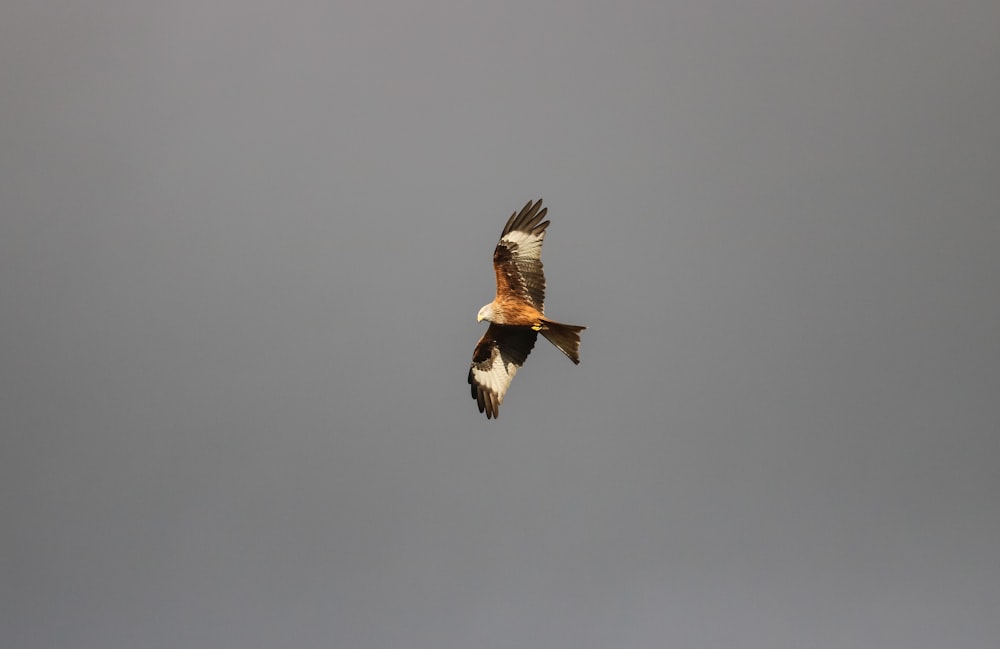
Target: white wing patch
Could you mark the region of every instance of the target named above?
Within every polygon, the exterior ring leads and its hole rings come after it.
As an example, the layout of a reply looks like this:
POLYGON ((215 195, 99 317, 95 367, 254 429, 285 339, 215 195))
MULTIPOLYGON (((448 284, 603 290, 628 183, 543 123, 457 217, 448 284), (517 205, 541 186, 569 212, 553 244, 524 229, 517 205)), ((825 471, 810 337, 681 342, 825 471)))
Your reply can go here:
POLYGON ((505 364, 501 355, 498 350, 494 348, 489 369, 484 371, 473 367, 474 376, 477 383, 497 396, 498 403, 502 404, 504 396, 518 368, 516 364, 512 362, 505 364))
POLYGON ((544 231, 537 235, 529 232, 517 231, 513 231, 508 233, 501 238, 501 242, 507 242, 514 245, 513 250, 516 250, 515 257, 520 257, 535 260, 540 259, 542 245, 545 233, 544 231))

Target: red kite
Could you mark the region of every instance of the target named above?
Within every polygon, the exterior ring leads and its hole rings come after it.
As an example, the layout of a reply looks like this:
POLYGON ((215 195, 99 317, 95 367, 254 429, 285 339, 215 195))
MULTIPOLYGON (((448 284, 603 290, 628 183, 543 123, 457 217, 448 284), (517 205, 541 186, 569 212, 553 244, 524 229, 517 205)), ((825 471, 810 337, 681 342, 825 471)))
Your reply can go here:
POLYGON ((542 222, 548 208, 541 208, 542 200, 533 203, 529 201, 520 212, 512 214, 505 227, 493 255, 497 284, 496 299, 479 310, 478 321, 488 320, 491 324, 476 346, 468 378, 472 396, 477 402, 479 411, 486 413, 487 418, 497 418, 499 407, 516 372, 532 350, 539 332, 576 364, 579 364, 580 331, 586 328, 552 321, 544 316, 545 281, 540 257, 546 229, 550 222, 542 222))

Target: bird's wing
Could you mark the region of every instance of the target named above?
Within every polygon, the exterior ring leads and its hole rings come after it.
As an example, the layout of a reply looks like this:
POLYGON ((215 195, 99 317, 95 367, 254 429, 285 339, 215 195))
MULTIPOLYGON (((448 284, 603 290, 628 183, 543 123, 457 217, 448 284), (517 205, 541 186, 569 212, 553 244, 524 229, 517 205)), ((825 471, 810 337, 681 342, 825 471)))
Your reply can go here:
POLYGON ((514 327, 491 324, 476 346, 468 376, 472 396, 477 402, 480 412, 485 412, 488 418, 497 418, 499 407, 510 384, 517 370, 525 361, 534 346, 538 333, 528 328, 514 327))
POLYGON ((512 214, 505 227, 495 250, 493 259, 497 280, 497 297, 506 300, 515 298, 529 303, 539 311, 543 311, 545 294, 545 281, 541 259, 542 244, 549 221, 542 221, 548 210, 541 207, 542 202, 540 198, 535 204, 529 201, 520 212, 512 214))

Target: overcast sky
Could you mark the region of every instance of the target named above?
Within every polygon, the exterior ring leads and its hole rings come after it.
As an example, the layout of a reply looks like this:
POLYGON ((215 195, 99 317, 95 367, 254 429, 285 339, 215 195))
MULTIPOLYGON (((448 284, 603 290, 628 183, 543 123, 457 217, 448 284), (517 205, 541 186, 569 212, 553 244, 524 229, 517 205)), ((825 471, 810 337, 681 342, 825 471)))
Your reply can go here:
POLYGON ((414 3, 248 2, 12 1, 0 9, 0 506, 0 636, 17 649, 614 647, 891 648, 994 647, 1000 629, 1000 3, 896 0, 608 3, 599 9, 572 2, 414 3), (539 196, 550 206, 545 261, 550 317, 585 326, 579 367, 541 339, 492 422, 478 412, 465 379, 473 348, 485 327, 474 315, 494 294, 491 252, 509 214, 539 196))

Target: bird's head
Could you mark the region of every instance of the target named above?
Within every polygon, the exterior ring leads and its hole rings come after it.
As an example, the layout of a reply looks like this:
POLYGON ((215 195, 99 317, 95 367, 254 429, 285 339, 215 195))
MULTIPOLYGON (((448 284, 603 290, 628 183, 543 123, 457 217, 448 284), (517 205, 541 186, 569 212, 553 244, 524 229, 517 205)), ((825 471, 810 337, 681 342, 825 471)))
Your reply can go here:
POLYGON ((492 302, 482 307, 479 311, 477 317, 477 322, 480 322, 484 320, 492 321, 493 315, 492 302))

